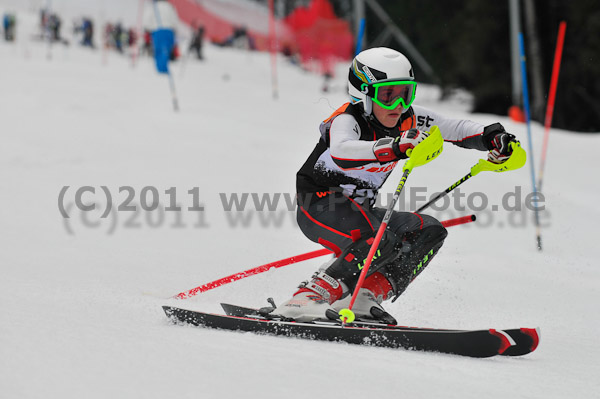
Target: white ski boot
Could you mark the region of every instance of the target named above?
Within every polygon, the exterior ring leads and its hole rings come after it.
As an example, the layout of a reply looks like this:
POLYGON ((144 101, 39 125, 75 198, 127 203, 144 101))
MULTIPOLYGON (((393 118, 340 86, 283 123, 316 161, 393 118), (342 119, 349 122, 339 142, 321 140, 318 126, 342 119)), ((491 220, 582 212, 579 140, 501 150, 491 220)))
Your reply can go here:
MULTIPOLYGON (((391 298, 393 294, 392 286, 388 279, 381 273, 376 272, 365 279, 362 287, 359 291, 356 299, 351 310, 354 314, 357 320, 361 319, 364 321, 372 320, 392 325, 398 324, 394 317, 384 310, 381 304, 384 300, 391 298)), ((349 295, 332 304, 336 315, 340 310, 348 308, 353 295, 349 295)))
POLYGON ((330 305, 341 297, 343 292, 342 283, 328 275, 322 272, 318 272, 313 275, 312 281, 301 284, 298 291, 293 296, 293 297, 276 308, 269 314, 272 316, 277 316, 302 322, 306 322, 316 320, 328 320, 327 313, 338 315, 330 305))

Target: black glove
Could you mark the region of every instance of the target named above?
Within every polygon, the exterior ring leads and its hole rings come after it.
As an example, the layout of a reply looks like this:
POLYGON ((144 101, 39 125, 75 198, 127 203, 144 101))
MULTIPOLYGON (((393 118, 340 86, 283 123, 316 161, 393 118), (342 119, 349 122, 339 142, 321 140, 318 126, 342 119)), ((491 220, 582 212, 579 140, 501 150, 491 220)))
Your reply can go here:
POLYGON ((510 143, 514 143, 518 142, 513 134, 508 133, 500 123, 496 123, 485 127, 483 135, 483 141, 490 152, 488 155, 488 161, 496 163, 502 163, 508 159, 512 153, 510 143))

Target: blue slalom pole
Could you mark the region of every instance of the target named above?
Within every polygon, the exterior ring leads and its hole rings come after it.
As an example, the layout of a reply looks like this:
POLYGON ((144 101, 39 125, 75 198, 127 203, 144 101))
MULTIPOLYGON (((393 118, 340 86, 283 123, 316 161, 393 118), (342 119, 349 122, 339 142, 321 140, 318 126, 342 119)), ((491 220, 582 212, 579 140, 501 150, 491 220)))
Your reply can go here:
MULTIPOLYGON (((173 106, 175 111, 179 111, 178 100, 173 77, 168 67, 169 59, 168 61, 169 53, 163 54, 161 55, 168 57, 159 63, 157 56, 157 52, 165 50, 166 49, 159 49, 158 43, 157 39, 164 40, 165 38, 169 41, 165 34, 170 33, 168 36, 174 40, 174 36, 172 32, 165 32, 162 27, 161 17, 155 0, 152 0, 153 4, 154 12, 157 24, 157 30, 153 32, 153 37, 155 56, 159 73, 166 73, 168 76, 172 100, 173 106)), ((171 51, 172 46, 169 46, 168 50, 171 51)))
POLYGON ((523 35, 520 31, 519 35, 519 39, 521 63, 522 80, 523 88, 523 99, 525 111, 528 137, 528 142, 529 150, 528 154, 534 197, 535 219, 537 239, 537 247, 541 252, 542 248, 540 226, 538 206, 538 194, 535 175, 532 137, 531 130, 530 114, 529 99, 527 78, 526 59, 523 35))
POLYGON ((365 20, 363 17, 360 21, 359 31, 358 34, 357 39, 355 52, 355 56, 359 54, 361 50, 362 46, 362 44, 365 28, 365 20))

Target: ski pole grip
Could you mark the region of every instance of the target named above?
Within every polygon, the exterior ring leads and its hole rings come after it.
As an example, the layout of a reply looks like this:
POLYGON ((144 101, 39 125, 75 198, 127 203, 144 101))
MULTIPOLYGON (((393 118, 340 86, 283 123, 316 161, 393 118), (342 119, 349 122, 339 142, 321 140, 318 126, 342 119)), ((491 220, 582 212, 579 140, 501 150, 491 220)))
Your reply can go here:
POLYGON ((411 149, 407 150, 406 154, 410 157, 405 163, 403 169, 411 171, 415 167, 421 166, 427 164, 440 155, 443 149, 443 138, 437 125, 434 125, 430 130, 430 135, 415 147, 411 149))

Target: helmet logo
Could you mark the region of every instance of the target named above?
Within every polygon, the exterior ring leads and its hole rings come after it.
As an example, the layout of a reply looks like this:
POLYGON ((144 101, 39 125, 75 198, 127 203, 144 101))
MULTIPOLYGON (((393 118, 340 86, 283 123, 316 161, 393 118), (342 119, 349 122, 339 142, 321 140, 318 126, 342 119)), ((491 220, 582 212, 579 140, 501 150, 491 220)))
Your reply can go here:
POLYGON ((370 70, 365 64, 362 69, 363 69, 364 72, 368 77, 371 82, 376 81, 378 81, 377 80, 373 74, 370 70))

